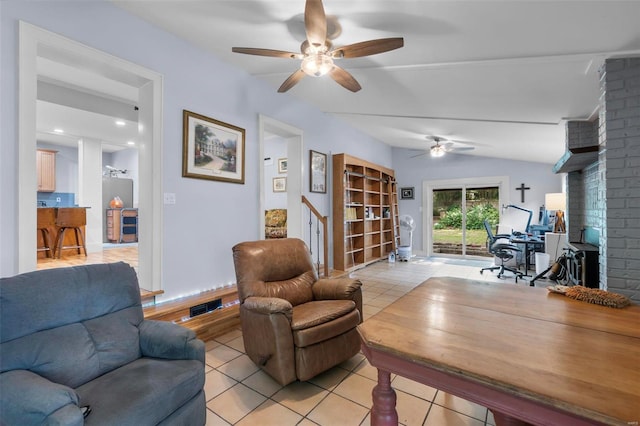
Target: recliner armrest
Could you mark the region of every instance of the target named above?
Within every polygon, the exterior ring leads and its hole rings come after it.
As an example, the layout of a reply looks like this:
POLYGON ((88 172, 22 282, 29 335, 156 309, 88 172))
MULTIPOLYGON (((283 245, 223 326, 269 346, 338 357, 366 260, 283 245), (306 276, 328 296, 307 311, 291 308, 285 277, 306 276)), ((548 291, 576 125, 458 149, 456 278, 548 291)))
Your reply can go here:
POLYGON ((354 296, 360 289, 362 284, 360 280, 353 279, 348 277, 346 278, 322 278, 314 283, 312 289, 315 300, 352 300, 354 296))
POLYGON ((362 284, 360 280, 345 277, 343 278, 322 278, 315 282, 312 289, 315 300, 350 300, 354 301, 360 316, 360 324, 364 319, 362 296, 361 288, 362 284))
POLYGON ((70 387, 53 382, 37 374, 27 370, 12 370, 0 374, 0 424, 12 425, 37 424, 61 424, 74 426, 84 424, 84 419, 79 407, 79 398, 75 391, 70 387))
POLYGON ((243 303, 244 308, 255 313, 264 314, 274 314, 281 313, 286 315, 290 319, 292 318, 293 308, 292 304, 288 301, 284 299, 272 297, 261 297, 253 296, 245 299, 243 303))
POLYGON ((143 356, 168 359, 192 359, 201 361, 204 365, 205 355, 205 345, 201 340, 197 339, 194 331, 182 326, 165 321, 149 320, 143 320, 139 327, 140 335, 140 347, 143 356))

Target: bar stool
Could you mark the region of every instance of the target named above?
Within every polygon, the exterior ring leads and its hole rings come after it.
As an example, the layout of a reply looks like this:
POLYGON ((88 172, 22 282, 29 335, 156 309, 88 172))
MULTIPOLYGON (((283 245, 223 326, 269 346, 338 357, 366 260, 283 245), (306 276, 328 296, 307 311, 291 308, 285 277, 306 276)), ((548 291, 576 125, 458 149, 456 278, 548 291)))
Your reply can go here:
POLYGON ((78 254, 82 254, 80 248, 84 249, 85 256, 87 256, 84 234, 82 228, 82 227, 86 225, 86 210, 83 208, 57 208, 56 225, 58 227, 58 231, 56 239, 56 248, 57 258, 60 258, 63 249, 76 249, 78 254), (67 246, 63 246, 64 242, 65 232, 69 229, 74 230, 76 242, 76 245, 67 246))
POLYGON ((37 252, 45 251, 46 257, 54 258, 55 254, 55 246, 51 246, 51 242, 50 238, 49 229, 55 227, 56 224, 55 219, 55 209, 51 208, 37 208, 37 231, 39 231, 42 237, 43 242, 43 246, 37 248, 37 252))

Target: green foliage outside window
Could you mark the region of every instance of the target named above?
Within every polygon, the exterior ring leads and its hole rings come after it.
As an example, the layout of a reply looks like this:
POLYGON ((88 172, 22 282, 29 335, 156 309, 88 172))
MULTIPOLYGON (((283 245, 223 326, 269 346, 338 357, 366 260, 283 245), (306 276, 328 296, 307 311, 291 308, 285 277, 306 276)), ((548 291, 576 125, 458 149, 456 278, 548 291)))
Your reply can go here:
MULTIPOLYGON (((494 226, 499 222, 499 210, 490 204, 483 204, 470 207, 467 211, 466 229, 471 230, 484 229, 484 220, 488 220, 491 225, 494 226)), ((451 206, 446 211, 439 221, 434 225, 434 229, 462 229, 462 212, 460 206, 451 206)))

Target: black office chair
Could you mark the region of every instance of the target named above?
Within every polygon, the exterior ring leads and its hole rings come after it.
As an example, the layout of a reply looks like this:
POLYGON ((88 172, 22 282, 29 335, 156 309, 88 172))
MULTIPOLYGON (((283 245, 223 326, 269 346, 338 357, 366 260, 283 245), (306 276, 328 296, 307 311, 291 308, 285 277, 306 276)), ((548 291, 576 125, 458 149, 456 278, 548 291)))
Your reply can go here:
POLYGON ((501 260, 501 265, 482 268, 480 272, 481 274, 486 270, 494 271, 495 270, 499 270, 497 277, 500 278, 506 271, 513 272, 515 279, 516 284, 518 279, 523 277, 524 273, 516 269, 506 266, 505 263, 515 257, 515 252, 520 252, 521 250, 516 246, 510 243, 498 240, 505 239, 509 239, 511 235, 503 234, 494 235, 489 222, 485 219, 484 224, 487 234, 487 247, 489 252, 501 260))

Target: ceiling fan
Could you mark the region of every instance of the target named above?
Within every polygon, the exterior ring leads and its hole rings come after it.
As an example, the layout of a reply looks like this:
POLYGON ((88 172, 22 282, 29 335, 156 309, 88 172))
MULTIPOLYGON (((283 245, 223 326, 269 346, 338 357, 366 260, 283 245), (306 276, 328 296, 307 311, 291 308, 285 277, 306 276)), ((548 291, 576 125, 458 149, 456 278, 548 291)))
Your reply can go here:
MULTIPOLYGON (((439 157, 443 156, 446 152, 459 152, 470 151, 476 149, 473 147, 455 147, 453 143, 458 141, 450 141, 445 138, 437 136, 426 136, 426 139, 431 140, 436 143, 430 147, 430 150, 411 157, 411 158, 415 158, 426 154, 429 152, 432 157, 439 157), (443 144, 439 144, 442 142, 447 142, 443 144)), ((459 141, 463 143, 465 142, 459 141)))
POLYGON ((301 45, 301 53, 290 52, 270 49, 238 47, 233 47, 232 52, 262 56, 296 59, 301 59, 301 67, 287 78, 277 91, 281 93, 290 89, 306 75, 318 77, 327 74, 340 85, 353 92, 359 91, 361 86, 351 74, 334 63, 335 59, 362 57, 390 51, 404 46, 404 41, 402 37, 378 39, 356 43, 341 47, 335 48, 327 37, 327 20, 323 5, 321 0, 306 0, 304 16, 306 39, 301 45))

